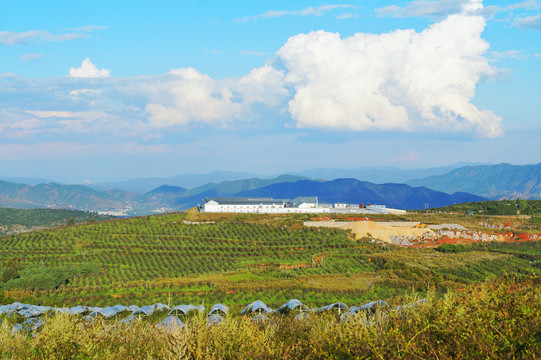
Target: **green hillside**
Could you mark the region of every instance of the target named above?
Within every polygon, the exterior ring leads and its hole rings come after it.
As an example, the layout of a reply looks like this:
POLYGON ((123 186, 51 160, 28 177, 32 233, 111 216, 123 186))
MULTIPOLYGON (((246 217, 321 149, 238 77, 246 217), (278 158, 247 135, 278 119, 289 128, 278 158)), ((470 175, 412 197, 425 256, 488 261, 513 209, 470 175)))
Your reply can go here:
MULTIPOLYGON (((355 303, 404 294, 412 290, 423 292, 430 288, 443 292, 451 288, 460 288, 493 276, 508 273, 541 273, 541 269, 531 259, 539 254, 540 242, 517 243, 511 252, 491 248, 486 244, 474 244, 459 253, 442 252, 429 248, 405 248, 353 240, 349 233, 338 229, 303 227, 300 222, 310 217, 304 215, 288 216, 244 214, 197 215, 182 213, 124 219, 0 237, 0 262, 3 266, 1 288, 5 299, 56 305, 86 304, 91 305, 170 303, 205 303, 222 302, 239 307, 259 298, 271 306, 277 306, 292 298, 298 298, 314 307, 338 301, 355 303)), ((451 221, 459 222, 463 216, 458 216, 451 221)))
POLYGON ((41 206, 25 200, 15 200, 8 198, 4 196, 0 196, 0 207, 11 208, 26 209, 39 208, 43 206, 41 206))
POLYGON ((106 216, 84 211, 57 209, 24 209, 4 208, 0 207, 0 235, 29 231, 30 230, 54 227, 68 224, 66 223, 78 224, 90 221, 101 221, 111 219, 111 216, 106 216))
POLYGON ((541 215, 541 200, 504 200, 500 201, 488 201, 464 203, 445 207, 429 209, 429 211, 436 212, 440 211, 445 212, 456 212, 461 213, 472 212, 478 215, 527 215, 541 215))

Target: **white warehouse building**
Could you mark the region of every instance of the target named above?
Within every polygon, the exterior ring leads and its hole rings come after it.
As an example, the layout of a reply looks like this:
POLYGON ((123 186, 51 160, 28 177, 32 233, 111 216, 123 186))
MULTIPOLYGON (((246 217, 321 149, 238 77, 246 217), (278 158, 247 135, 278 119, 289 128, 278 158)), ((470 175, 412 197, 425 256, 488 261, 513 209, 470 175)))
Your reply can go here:
POLYGON ((203 206, 199 209, 204 212, 221 212, 244 213, 326 213, 330 212, 330 207, 320 207, 318 201, 317 197, 298 197, 291 200, 267 198, 223 198, 213 197, 204 199, 203 206))
POLYGON ((359 214, 406 214, 406 210, 401 210, 388 208, 384 205, 368 205, 364 207, 361 205, 342 203, 335 203, 334 205, 324 204, 320 204, 317 197, 299 197, 289 200, 285 199, 259 198, 210 197, 203 200, 203 205, 198 207, 201 212, 228 213, 332 213, 359 214))

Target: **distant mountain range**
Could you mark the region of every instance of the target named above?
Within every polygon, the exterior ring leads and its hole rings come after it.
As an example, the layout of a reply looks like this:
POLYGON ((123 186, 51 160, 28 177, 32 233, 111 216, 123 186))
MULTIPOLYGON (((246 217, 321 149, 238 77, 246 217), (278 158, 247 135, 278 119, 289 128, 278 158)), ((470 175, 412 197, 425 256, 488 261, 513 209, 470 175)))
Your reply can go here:
POLYGON ((0 177, 0 181, 4 181, 8 182, 25 184, 34 186, 39 184, 46 183, 54 183, 55 181, 51 179, 38 178, 18 177, 0 177))
POLYGON ((194 188, 190 190, 182 187, 167 185, 163 185, 143 194, 121 190, 107 190, 99 191, 84 185, 66 185, 55 183, 32 185, 0 181, 0 207, 27 208, 45 207, 78 209, 93 211, 107 211, 112 213, 138 215, 143 215, 156 212, 180 210, 192 207, 200 203, 203 198, 209 196, 223 196, 254 189, 276 183, 282 183, 299 180, 304 178, 287 175, 283 175, 272 179, 262 179, 254 178, 232 181, 225 181, 218 183, 209 183, 203 186, 194 188))
MULTIPOLYGON (((278 183, 285 183, 298 181, 305 178, 296 176, 284 175, 269 179, 250 178, 250 179, 230 181, 223 181, 219 183, 211 183, 185 191, 184 193, 177 193, 177 196, 169 196, 164 204, 166 207, 179 210, 189 208, 201 203, 205 197, 210 197, 229 196, 238 192, 247 191, 278 183)), ((144 195, 163 193, 163 197, 168 196, 164 192, 168 191, 162 187, 154 190, 144 195)), ((139 208, 142 210, 141 205, 139 208)))
POLYGON ((466 192, 486 197, 492 199, 515 198, 520 198, 537 199, 541 198, 541 163, 534 165, 522 165, 522 166, 506 164, 490 165, 468 166, 453 170, 442 175, 436 175, 418 179, 411 180, 406 182, 409 186, 425 186, 432 189, 450 193, 459 191, 466 192))
MULTIPOLYGON (((330 169, 321 168, 295 172, 287 172, 289 175, 307 179, 319 179, 332 180, 340 178, 352 178, 375 183, 403 183, 412 179, 444 174, 454 169, 469 165, 477 165, 470 163, 458 163, 452 165, 422 169, 403 169, 392 167, 375 168, 371 167, 361 167, 353 169, 330 168, 330 169)), ((191 189, 203 186, 208 184, 250 179, 267 179, 274 178, 280 175, 265 175, 242 172, 222 171, 214 171, 206 174, 187 174, 169 177, 158 177, 140 178, 117 182, 88 184, 92 188, 99 191, 110 190, 119 190, 144 194, 165 184, 172 186, 177 186, 191 189)), ((38 179, 22 178, 4 179, 13 182, 19 182, 31 185, 50 182, 38 179)))
POLYGON ((163 199, 162 204, 170 208, 179 210, 188 208, 202 203, 203 198, 224 196, 233 197, 268 197, 290 199, 299 196, 318 196, 320 202, 333 203, 337 202, 382 204, 391 207, 403 209, 422 209, 427 205, 433 207, 440 207, 458 203, 487 200, 486 198, 466 193, 457 193, 452 195, 422 187, 415 188, 402 184, 385 184, 379 185, 354 179, 339 179, 331 181, 299 179, 298 177, 284 175, 273 179, 252 179, 208 184, 204 186, 187 191, 182 188, 178 188, 174 191, 169 187, 162 187, 147 193, 144 197, 155 199, 163 199))
POLYGON ((365 204, 369 203, 385 205, 392 208, 405 209, 424 209, 425 205, 431 207, 440 207, 458 203, 480 201, 487 199, 476 195, 464 193, 449 194, 422 187, 411 187, 407 185, 390 183, 380 185, 353 179, 337 179, 332 181, 319 181, 303 180, 292 183, 279 183, 248 191, 241 192, 233 195, 240 197, 268 197, 288 199, 300 196, 317 196, 320 203, 342 203, 365 204))
POLYGON ((381 167, 377 168, 371 167, 362 167, 351 169, 347 169, 333 168, 329 169, 321 168, 296 172, 288 172, 291 174, 301 176, 312 179, 318 179, 333 180, 343 178, 352 178, 360 180, 379 184, 386 183, 404 183, 409 180, 447 173, 452 170, 466 166, 479 165, 471 163, 459 163, 451 165, 421 169, 403 169, 395 167, 381 167))
POLYGON ((121 188, 115 188, 113 183, 89 186, 52 183, 43 183, 32 185, 4 181, 0 181, 0 207, 30 208, 37 207, 52 207, 115 212, 120 214, 141 215, 157 212, 183 210, 201 203, 205 197, 236 196, 262 196, 280 198, 293 198, 299 196, 318 196, 321 202, 372 203, 407 209, 424 208, 426 203, 430 207, 440 207, 464 202, 514 197, 541 198, 541 164, 520 166, 501 164, 467 166, 444 172, 447 167, 411 170, 389 168, 371 169, 362 168, 350 170, 336 169, 321 169, 302 172, 306 174, 319 175, 315 179, 299 175, 283 175, 271 178, 252 177, 236 179, 248 173, 218 172, 200 175, 191 174, 167 178, 148 178, 119 183, 121 188), (392 177, 400 179, 415 174, 432 174, 426 177, 410 180, 405 184, 391 181, 378 185, 365 179, 351 178, 330 179, 348 172, 359 175, 372 173, 371 177, 383 178, 392 177), (180 186, 179 183, 199 184, 204 179, 213 179, 203 185, 193 186, 180 186), (152 189, 141 192, 152 184, 152 189), (224 177, 234 179, 223 181, 224 177))
POLYGON ((66 208, 86 210, 100 210, 126 208, 126 204, 122 201, 108 194, 94 190, 88 187, 80 185, 66 185, 54 183, 40 184, 33 186, 2 181, 0 181, 0 206, 23 208, 48 207, 66 208))
POLYGON ((204 174, 187 174, 163 178, 157 177, 141 178, 128 180, 119 182, 99 184, 89 184, 89 186, 97 190, 120 190, 139 193, 141 194, 146 193, 163 185, 177 186, 190 189, 213 182, 231 181, 240 180, 257 177, 257 175, 243 172, 219 171, 215 171, 204 174))

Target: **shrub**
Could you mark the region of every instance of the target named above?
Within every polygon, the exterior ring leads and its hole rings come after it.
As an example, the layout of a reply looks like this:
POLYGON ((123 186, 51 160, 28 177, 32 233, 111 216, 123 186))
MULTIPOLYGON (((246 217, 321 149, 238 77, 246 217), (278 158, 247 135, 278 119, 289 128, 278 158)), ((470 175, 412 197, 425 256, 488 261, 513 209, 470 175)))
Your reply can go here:
POLYGON ((444 244, 439 246, 434 250, 444 253, 458 253, 466 251, 466 247, 462 245, 450 244, 444 244))
POLYGON ((13 259, 9 259, 6 264, 5 268, 4 268, 0 277, 0 281, 2 282, 6 282, 12 279, 15 279, 19 277, 19 272, 23 267, 20 263, 13 259))

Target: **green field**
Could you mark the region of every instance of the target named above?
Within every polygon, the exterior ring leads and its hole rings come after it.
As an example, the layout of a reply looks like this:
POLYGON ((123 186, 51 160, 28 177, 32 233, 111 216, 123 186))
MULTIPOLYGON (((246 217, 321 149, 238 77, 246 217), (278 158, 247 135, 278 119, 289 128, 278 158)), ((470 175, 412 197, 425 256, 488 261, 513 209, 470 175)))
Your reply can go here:
MULTIPOLYGON (((373 243, 366 239, 356 241, 344 230, 302 227, 301 223, 308 216, 234 215, 205 215, 191 212, 113 220, 0 237, 0 263, 3 267, 0 288, 4 303, 16 300, 36 304, 70 306, 81 304, 99 306, 122 304, 146 305, 157 302, 173 304, 191 303, 196 304, 221 302, 239 308, 257 299, 263 300, 271 307, 279 306, 291 298, 297 298, 313 307, 340 301, 357 304, 377 299, 386 299, 413 291, 424 293, 430 289, 442 293, 450 289, 459 289, 488 278, 507 273, 541 273, 538 259, 541 255, 541 241, 520 243, 464 245, 464 250, 457 253, 436 251, 432 248, 407 248, 373 243)), ((462 217, 445 220, 461 221, 462 217)))

